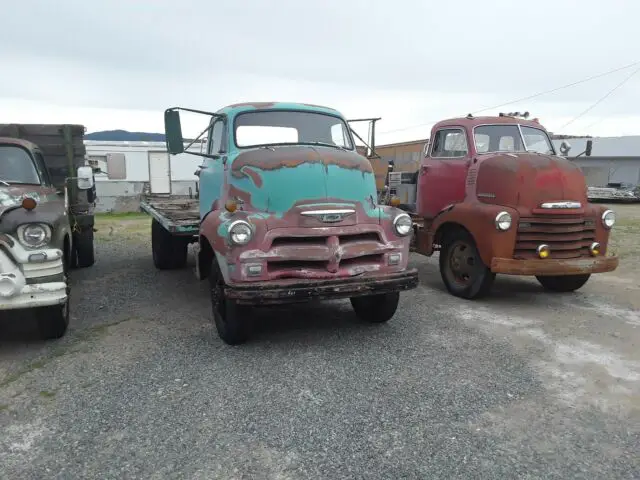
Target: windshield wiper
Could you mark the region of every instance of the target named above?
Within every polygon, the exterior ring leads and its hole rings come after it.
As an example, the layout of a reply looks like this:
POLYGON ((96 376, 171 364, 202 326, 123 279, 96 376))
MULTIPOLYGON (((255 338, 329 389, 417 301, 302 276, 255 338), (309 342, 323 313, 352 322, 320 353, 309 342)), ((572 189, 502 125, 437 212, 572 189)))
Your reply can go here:
POLYGON ((305 143, 313 145, 325 146, 335 148, 340 149, 344 151, 348 151, 345 147, 335 144, 328 143, 322 142, 305 142, 305 143))
POLYGON ((4 184, 6 186, 10 186, 10 183, 9 183, 4 180, 0 179, 0 183, 4 184))

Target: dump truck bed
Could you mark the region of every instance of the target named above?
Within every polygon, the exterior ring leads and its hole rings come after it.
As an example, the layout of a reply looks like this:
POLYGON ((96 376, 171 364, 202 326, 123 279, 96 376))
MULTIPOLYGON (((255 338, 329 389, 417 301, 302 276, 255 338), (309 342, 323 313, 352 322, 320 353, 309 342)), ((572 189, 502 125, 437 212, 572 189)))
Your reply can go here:
POLYGON ((199 208, 199 199, 180 196, 148 196, 140 203, 140 209, 148 214, 157 221, 168 231, 175 235, 187 236, 198 235, 200 223, 199 208))

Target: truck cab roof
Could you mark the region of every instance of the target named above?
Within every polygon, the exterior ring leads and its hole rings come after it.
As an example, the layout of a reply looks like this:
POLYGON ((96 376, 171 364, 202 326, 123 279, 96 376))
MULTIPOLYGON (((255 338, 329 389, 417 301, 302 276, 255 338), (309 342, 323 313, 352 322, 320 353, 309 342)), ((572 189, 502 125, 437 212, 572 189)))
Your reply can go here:
POLYGON ((342 117, 342 114, 338 111, 332 108, 324 106, 304 103, 288 102, 280 102, 274 101, 272 102, 246 102, 227 105, 216 112, 217 114, 234 115, 248 111, 265 110, 285 110, 308 111, 325 113, 342 117))
POLYGON ((0 136, 0 144, 5 145, 14 145, 22 147, 30 151, 34 151, 34 150, 38 149, 37 145, 30 141, 16 138, 8 137, 4 137, 0 136))
POLYGON ((472 129, 477 126, 491 124, 517 124, 525 126, 528 126, 546 131, 543 125, 541 124, 535 119, 530 120, 519 117, 504 115, 506 116, 480 116, 476 117, 472 116, 451 118, 440 121, 433 126, 433 130, 439 129, 445 127, 462 127, 466 129, 472 129))

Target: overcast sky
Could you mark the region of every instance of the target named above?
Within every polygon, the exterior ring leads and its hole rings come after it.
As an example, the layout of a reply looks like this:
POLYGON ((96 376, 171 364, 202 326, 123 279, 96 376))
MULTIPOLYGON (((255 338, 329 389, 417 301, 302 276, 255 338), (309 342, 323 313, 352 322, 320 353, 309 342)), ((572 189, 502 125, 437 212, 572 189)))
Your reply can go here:
MULTIPOLYGON (((475 111, 550 89, 640 61, 640 41, 637 36, 640 3, 636 0, 540 0, 523 2, 515 0, 457 0, 451 3, 420 0, 237 0, 226 2, 211 0, 21 0, 4 12, 0 30, 0 122, 83 123, 89 131, 116 129, 163 132, 162 110, 170 106, 189 106, 214 111, 227 104, 242 101, 283 100, 327 104, 351 117, 380 116, 378 144, 427 137, 434 121, 475 111)), ((640 134, 640 72, 594 109, 561 131, 562 127, 639 68, 640 64, 609 75, 531 100, 486 112, 528 110, 555 133, 606 135, 640 134)), ((198 124, 188 123, 185 133, 193 132, 198 124)))

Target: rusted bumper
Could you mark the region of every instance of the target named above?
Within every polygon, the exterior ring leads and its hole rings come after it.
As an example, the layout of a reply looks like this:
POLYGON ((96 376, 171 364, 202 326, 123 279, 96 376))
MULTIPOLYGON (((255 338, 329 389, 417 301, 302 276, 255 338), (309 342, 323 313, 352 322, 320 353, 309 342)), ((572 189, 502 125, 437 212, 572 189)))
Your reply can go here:
POLYGON ((493 258, 491 264, 491 271, 495 273, 514 275, 562 275, 585 274, 609 272, 614 270, 618 267, 619 261, 619 256, 598 256, 600 257, 569 259, 535 259, 521 260, 506 258, 493 258))
POLYGON ((304 280, 296 279, 274 282, 260 282, 243 284, 227 285, 224 290, 227 298, 232 299, 241 304, 256 305, 280 304, 302 302, 315 299, 334 299, 388 293, 416 288, 419 282, 417 269, 411 269, 403 272, 383 275, 377 274, 360 275, 356 277, 326 280, 304 280))

